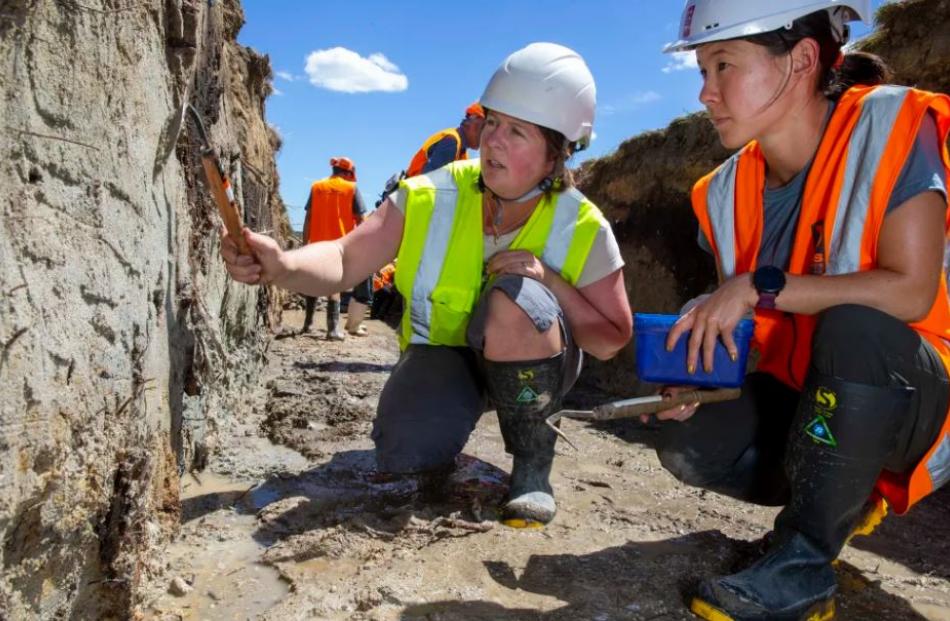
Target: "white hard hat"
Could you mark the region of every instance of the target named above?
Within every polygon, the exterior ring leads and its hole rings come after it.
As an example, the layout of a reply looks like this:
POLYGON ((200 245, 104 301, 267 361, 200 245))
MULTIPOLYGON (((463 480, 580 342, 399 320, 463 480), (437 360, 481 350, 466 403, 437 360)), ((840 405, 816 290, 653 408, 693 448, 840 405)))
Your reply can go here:
POLYGON ((480 99, 483 107, 560 132, 580 150, 590 143, 595 110, 596 90, 593 77, 582 57, 569 48, 554 43, 534 43, 509 55, 495 72, 480 99))
POLYGON ((828 11, 832 26, 840 44, 846 43, 848 38, 847 21, 861 21, 870 24, 872 16, 870 0, 771 0, 767 2, 747 0, 687 0, 682 16, 679 33, 679 39, 665 46, 663 51, 667 53, 689 50, 704 43, 745 37, 773 31, 790 26, 795 19, 823 10, 828 11))

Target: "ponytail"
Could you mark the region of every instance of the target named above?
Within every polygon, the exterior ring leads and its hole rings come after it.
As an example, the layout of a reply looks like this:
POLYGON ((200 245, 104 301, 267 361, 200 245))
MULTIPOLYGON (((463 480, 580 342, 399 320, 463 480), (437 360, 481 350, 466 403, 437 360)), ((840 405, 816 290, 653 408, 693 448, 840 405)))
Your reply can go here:
POLYGON ((839 67, 833 67, 825 71, 824 92, 830 99, 837 101, 843 93, 853 86, 858 85, 870 86, 890 82, 893 76, 891 69, 881 58, 873 54, 861 52, 852 52, 844 55, 843 60, 839 67))
POLYGON ((567 140, 563 134, 554 129, 538 126, 545 140, 547 156, 555 160, 555 165, 551 177, 552 184, 551 189, 556 192, 568 189, 574 186, 573 173, 567 168, 566 163, 573 153, 573 143, 567 140))
POLYGON ((827 10, 821 10, 796 19, 790 27, 743 38, 750 42, 764 47, 774 56, 783 56, 789 53, 799 41, 809 37, 819 44, 819 61, 821 72, 817 88, 833 101, 837 101, 843 93, 853 86, 860 85, 870 86, 884 83, 892 80, 892 72, 885 62, 878 56, 862 52, 849 52, 842 57, 841 43, 835 35, 827 10))

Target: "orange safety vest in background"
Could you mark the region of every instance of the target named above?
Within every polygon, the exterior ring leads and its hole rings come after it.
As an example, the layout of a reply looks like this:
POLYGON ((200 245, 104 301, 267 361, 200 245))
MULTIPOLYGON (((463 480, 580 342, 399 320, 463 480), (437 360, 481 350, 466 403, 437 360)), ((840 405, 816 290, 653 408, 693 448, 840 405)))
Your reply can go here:
POLYGON ((430 136, 414 156, 406 172, 406 177, 412 177, 421 174, 428 160, 428 151, 433 145, 447 137, 453 137, 457 144, 455 161, 467 159, 467 154, 462 147, 463 143, 462 139, 457 128, 449 128, 436 133, 430 136))
POLYGON ((353 205, 356 189, 356 183, 337 176, 332 176, 313 183, 311 190, 309 216, 309 230, 304 232, 304 239, 309 243, 332 240, 342 237, 355 228, 356 222, 353 211, 353 205))
MULTIPOLYGON (((920 125, 928 111, 936 120, 945 168, 950 180, 950 158, 945 147, 950 128, 950 96, 890 85, 852 88, 841 97, 825 131, 805 185, 788 273, 795 274, 822 273, 832 275, 872 270, 878 266, 878 243, 890 196, 916 140, 920 125)), ((702 230, 712 245, 721 280, 755 270, 761 243, 766 164, 759 145, 752 142, 695 185, 691 200, 702 230)), ((757 368, 800 391, 809 365, 816 317, 756 308, 753 344, 761 354, 757 368)), ((950 479, 950 415, 934 445, 911 474, 882 473, 876 487, 897 513, 904 513, 913 504, 950 479)), ((942 272, 937 296, 925 319, 909 325, 935 347, 950 375, 950 312, 946 276, 942 272)), ((950 231, 950 213, 945 227, 950 231)))
POLYGON ((393 283, 396 269, 394 263, 389 263, 378 271, 377 273, 373 275, 373 288, 374 292, 379 290, 388 285, 393 283))

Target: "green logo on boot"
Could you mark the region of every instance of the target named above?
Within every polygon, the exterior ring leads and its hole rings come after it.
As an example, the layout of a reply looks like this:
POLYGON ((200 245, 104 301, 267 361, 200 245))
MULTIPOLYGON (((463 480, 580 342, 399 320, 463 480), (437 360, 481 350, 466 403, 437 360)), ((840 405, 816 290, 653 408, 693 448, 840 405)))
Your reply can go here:
POLYGON ((810 422, 806 426, 804 430, 807 435, 811 437, 814 441, 836 448, 838 444, 831 431, 824 416, 818 415, 810 422))
POLYGON ((517 402, 521 404, 528 404, 537 402, 539 396, 531 387, 525 386, 519 394, 517 398, 517 402))

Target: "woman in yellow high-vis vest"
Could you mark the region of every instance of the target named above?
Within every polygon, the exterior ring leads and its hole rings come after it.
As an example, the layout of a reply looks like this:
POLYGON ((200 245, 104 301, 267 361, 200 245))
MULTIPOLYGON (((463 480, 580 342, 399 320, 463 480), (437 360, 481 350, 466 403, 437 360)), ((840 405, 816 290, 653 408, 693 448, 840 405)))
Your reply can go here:
POLYGON ((950 97, 884 83, 888 70, 878 58, 864 54, 842 54, 851 21, 870 21, 869 0, 688 0, 679 37, 666 51, 695 51, 704 82, 700 97, 724 145, 740 151, 696 184, 692 195, 702 244, 716 259, 721 284, 713 293, 693 302, 671 331, 666 346, 688 337, 687 371, 710 366, 717 340, 736 356, 732 330, 744 315, 755 314, 754 345, 761 355, 755 372, 747 376, 741 400, 735 403, 685 407, 664 412, 658 452, 662 464, 684 482, 760 504, 783 505, 763 557, 741 572, 701 582, 690 610, 709 620, 831 620, 836 580, 832 563, 851 534, 868 533, 889 506, 899 514, 950 478, 947 368, 950 364, 950 308, 942 262, 948 222, 946 181, 950 164, 945 145, 950 127, 950 97))
POLYGON ((534 43, 510 55, 492 77, 479 101, 487 113, 480 139, 481 159, 455 162, 431 172, 403 180, 373 218, 342 239, 284 253, 272 239, 244 231, 255 257, 239 256, 233 241, 224 236, 221 251, 232 277, 244 283, 270 282, 314 296, 347 288, 398 257, 395 285, 405 300, 399 335, 402 354, 382 392, 373 429, 378 469, 393 473, 437 473, 436 481, 448 473, 488 402, 495 408, 507 451, 514 456, 510 487, 501 518, 511 526, 541 525, 553 519, 556 508, 550 481, 556 435, 544 423, 578 376, 582 350, 604 360, 613 356, 631 339, 632 321, 621 270, 623 262, 611 229, 598 209, 574 188, 565 161, 590 141, 595 107, 595 82, 583 59, 571 49, 551 43, 534 43))

